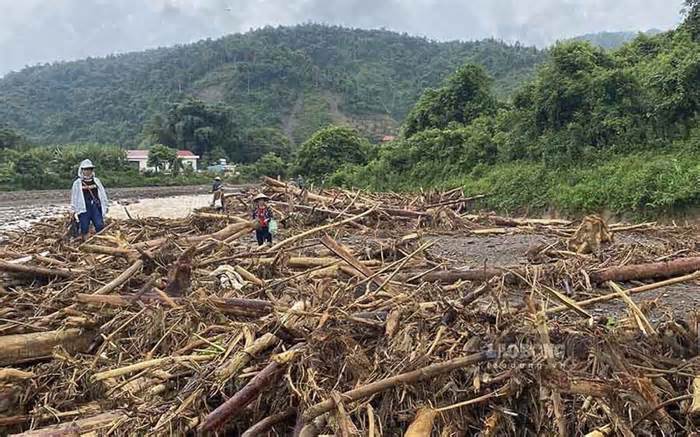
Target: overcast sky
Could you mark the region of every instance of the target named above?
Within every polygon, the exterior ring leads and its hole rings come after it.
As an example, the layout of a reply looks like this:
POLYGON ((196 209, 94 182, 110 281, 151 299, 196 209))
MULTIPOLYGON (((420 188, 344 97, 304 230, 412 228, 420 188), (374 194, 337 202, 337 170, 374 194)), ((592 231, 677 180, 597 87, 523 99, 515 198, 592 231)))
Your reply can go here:
POLYGON ((366 28, 385 28, 441 40, 455 39, 470 40, 491 37, 543 46, 562 38, 600 31, 668 29, 678 24, 682 0, 0 0, 0 74, 40 62, 75 59, 195 41, 202 38, 220 36, 266 25, 291 24, 315 22, 366 28))

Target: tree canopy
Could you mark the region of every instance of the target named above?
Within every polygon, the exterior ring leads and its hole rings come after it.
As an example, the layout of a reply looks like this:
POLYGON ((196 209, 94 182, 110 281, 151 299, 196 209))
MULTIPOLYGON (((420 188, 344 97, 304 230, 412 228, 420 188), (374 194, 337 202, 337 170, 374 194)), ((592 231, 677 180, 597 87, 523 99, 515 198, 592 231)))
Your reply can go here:
POLYGON ((334 172, 344 165, 362 164, 366 163, 371 146, 368 140, 362 137, 355 130, 345 127, 332 126, 321 130, 316 133, 299 148, 296 164, 301 173, 312 178, 321 178, 334 172))
POLYGON ((169 167, 175 167, 177 159, 177 150, 161 144, 156 144, 149 150, 148 157, 148 166, 156 168, 156 172, 161 171, 169 167))
POLYGON ((409 137, 420 131, 433 128, 445 128, 452 124, 466 125, 481 115, 494 113, 496 108, 496 99, 492 94, 490 88, 492 80, 481 66, 473 65, 465 65, 457 70, 454 74, 448 77, 444 85, 437 89, 429 89, 421 97, 405 120, 403 132, 405 136, 409 137))

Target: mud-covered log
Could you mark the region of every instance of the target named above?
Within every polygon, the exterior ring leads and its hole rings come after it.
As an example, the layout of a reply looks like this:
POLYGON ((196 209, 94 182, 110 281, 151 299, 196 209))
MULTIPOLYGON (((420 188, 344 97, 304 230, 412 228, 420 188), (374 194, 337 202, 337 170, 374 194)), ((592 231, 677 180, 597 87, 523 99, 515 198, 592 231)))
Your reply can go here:
POLYGON ((602 283, 610 281, 621 282, 636 280, 667 278, 694 272, 700 270, 700 257, 688 257, 665 262, 641 264, 629 265, 617 267, 612 267, 599 271, 590 274, 591 281, 598 283, 602 283))
POLYGON ((0 337, 0 366, 9 365, 50 357, 55 346, 60 346, 70 353, 81 352, 86 352, 95 336, 94 332, 86 330, 74 329, 67 329, 54 331, 12 335, 4 336, 0 337))
POLYGON ((273 304, 269 301, 254 299, 232 298, 211 298, 210 301, 215 307, 225 313, 246 316, 259 316, 271 313, 273 309, 273 304))

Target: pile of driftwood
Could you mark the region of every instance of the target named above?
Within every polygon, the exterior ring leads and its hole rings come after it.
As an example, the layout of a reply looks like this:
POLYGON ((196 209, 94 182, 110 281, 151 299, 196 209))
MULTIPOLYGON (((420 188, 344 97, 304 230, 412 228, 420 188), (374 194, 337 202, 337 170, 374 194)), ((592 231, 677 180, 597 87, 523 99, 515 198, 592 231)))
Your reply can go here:
POLYGON ((262 189, 268 194, 281 230, 272 246, 254 246, 249 211, 253 191, 228 196, 225 211, 200 211, 182 220, 145 219, 111 222, 103 232, 84 243, 69 241, 63 221, 47 221, 22 232, 8 232, 0 246, 0 434, 49 435, 161 435, 208 433, 249 436, 384 435, 429 436, 488 435, 675 435, 697 432, 700 424, 699 320, 693 305, 682 306, 674 294, 693 292, 700 269, 695 228, 607 224, 595 216, 581 221, 522 219, 470 214, 471 201, 458 190, 412 196, 332 190, 313 192, 267 178, 262 189), (468 258, 448 259, 437 250, 468 237, 473 245, 486 238, 505 246, 515 234, 542 237, 542 244, 532 244, 516 265, 477 265, 468 258), (672 303, 642 299, 654 289, 662 289, 672 303))

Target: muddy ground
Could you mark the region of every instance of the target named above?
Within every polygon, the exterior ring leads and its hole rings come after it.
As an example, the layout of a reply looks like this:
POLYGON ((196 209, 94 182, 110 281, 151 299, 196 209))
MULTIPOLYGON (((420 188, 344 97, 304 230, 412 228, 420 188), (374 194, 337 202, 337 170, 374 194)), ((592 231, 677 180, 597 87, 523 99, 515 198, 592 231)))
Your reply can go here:
MULTIPOLYGON (((448 261, 452 268, 465 268, 476 269, 482 267, 515 267, 528 264, 528 252, 533 246, 550 245, 557 242, 558 237, 536 233, 526 234, 514 234, 471 236, 447 235, 433 235, 428 239, 440 239, 439 243, 431 248, 430 252, 448 261)), ((684 319, 689 311, 700 309, 700 284, 692 283, 680 284, 633 295, 632 300, 639 304, 651 307, 650 320, 654 321, 660 319, 664 312, 669 312, 684 319)), ((626 231, 616 233, 614 244, 631 248, 637 245, 663 253, 667 252, 666 239, 651 232, 626 231)), ((614 300, 606 303, 601 303, 585 309, 596 319, 610 317, 614 319, 626 316, 627 306, 621 300, 614 300)), ((514 306, 521 306, 529 292, 526 288, 510 294, 509 299, 514 306)), ((587 295, 570 296, 577 301, 610 293, 609 289, 594 289, 587 295)), ((693 242, 700 243, 700 235, 690 235, 685 244, 692 246, 693 242)), ((643 283, 623 284, 625 288, 630 288, 643 283)), ((566 294, 566 285, 562 283, 559 291, 566 294)), ((551 306, 558 306, 559 302, 552 302, 551 306)))
MULTIPOLYGON (((127 218, 124 208, 126 206, 133 217, 151 215, 156 215, 173 218, 186 213, 193 208, 201 207, 207 204, 211 187, 207 185, 200 186, 148 187, 107 189, 110 202, 110 217, 121 218, 127 218), (157 202, 142 202, 149 199, 162 199, 157 202)), ((40 191, 22 191, 0 192, 0 230, 25 227, 39 220, 58 216, 68 212, 70 201, 70 190, 44 190, 40 191)), ((238 188, 232 186, 232 191, 238 188)))

